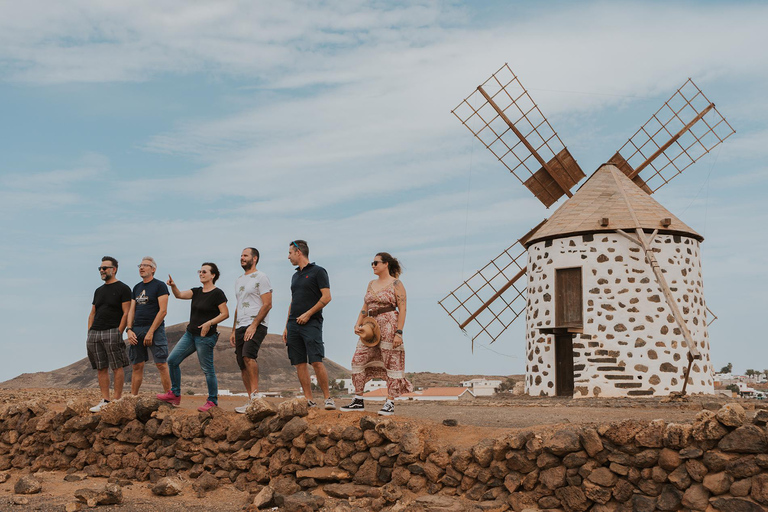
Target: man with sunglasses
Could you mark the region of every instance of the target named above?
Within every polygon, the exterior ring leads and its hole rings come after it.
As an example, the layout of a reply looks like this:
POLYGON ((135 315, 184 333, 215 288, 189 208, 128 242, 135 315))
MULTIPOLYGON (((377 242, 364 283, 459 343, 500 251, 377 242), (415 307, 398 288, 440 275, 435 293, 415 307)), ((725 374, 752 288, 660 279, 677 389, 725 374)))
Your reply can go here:
POLYGON ((89 411, 97 413, 110 401, 110 387, 109 368, 113 370, 114 384, 114 399, 119 400, 122 396, 124 377, 123 367, 128 365, 127 351, 122 335, 126 326, 131 300, 131 288, 115 278, 118 267, 117 259, 109 256, 104 256, 98 269, 104 284, 95 291, 90 314, 88 320, 87 353, 93 369, 97 369, 98 381, 103 399, 89 411))
POLYGON ((327 411, 336 409, 335 403, 330 396, 327 372, 324 365, 324 347, 322 339, 322 310, 331 300, 329 279, 326 269, 308 261, 309 249, 305 240, 295 240, 289 244, 288 260, 297 268, 292 278, 291 289, 291 300, 287 322, 283 335, 283 340, 286 345, 291 364, 296 367, 298 377, 309 406, 316 407, 312 394, 308 363, 312 365, 320 388, 325 398, 324 407, 327 411))

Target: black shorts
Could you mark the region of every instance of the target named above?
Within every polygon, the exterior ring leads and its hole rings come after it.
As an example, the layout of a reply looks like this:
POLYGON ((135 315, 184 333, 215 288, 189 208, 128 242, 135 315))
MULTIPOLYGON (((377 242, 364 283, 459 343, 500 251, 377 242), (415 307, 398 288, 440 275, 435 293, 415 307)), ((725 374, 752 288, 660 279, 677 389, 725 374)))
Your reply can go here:
POLYGON ((300 325, 294 320, 287 321, 287 348, 289 359, 292 365, 308 363, 322 362, 324 357, 324 345, 322 339, 322 321, 312 319, 306 324, 300 325))
POLYGON ((255 360, 257 359, 259 350, 268 330, 267 326, 260 324, 257 328, 252 338, 248 341, 244 341, 244 337, 247 327, 241 327, 236 329, 235 334, 236 347, 235 348, 236 357, 238 365, 241 370, 245 369, 245 363, 242 357, 246 357, 255 360))

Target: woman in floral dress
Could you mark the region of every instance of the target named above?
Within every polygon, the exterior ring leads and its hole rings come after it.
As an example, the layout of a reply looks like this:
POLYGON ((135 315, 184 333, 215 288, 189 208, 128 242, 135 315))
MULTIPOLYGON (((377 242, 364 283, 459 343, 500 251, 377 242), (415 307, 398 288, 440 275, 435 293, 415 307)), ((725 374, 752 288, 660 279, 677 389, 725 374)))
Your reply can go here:
POLYGON ((371 263, 373 271, 377 278, 368 284, 363 306, 354 325, 354 331, 357 336, 362 334, 361 325, 365 316, 371 316, 376 320, 381 334, 379 343, 373 347, 368 347, 359 340, 351 364, 352 378, 356 393, 352 402, 340 410, 345 411, 364 410, 363 392, 366 381, 376 378, 383 379, 387 381, 387 400, 378 415, 394 415, 394 398, 413 391, 413 385, 404 377, 405 357, 403 342, 403 330, 406 314, 406 292, 402 283, 398 278, 401 273, 401 268, 397 259, 385 252, 379 252, 371 263))

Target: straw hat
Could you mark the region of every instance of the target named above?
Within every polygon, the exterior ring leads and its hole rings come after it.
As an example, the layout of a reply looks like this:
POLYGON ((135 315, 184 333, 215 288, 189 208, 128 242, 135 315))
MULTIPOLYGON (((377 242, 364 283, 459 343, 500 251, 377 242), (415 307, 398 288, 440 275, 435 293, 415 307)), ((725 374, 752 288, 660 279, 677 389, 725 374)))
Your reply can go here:
POLYGON ((362 332, 359 339, 361 343, 369 347, 375 347, 380 341, 381 335, 379 326, 375 319, 371 317, 365 317, 361 323, 360 329, 362 332))

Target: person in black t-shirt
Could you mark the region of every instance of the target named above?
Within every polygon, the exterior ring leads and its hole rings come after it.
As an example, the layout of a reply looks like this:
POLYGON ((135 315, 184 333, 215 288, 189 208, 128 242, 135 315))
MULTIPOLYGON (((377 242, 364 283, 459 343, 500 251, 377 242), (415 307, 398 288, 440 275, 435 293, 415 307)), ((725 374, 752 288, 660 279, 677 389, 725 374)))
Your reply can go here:
POLYGON ((155 260, 148 256, 143 258, 138 267, 142 281, 135 285, 132 292, 132 300, 128 317, 126 330, 129 347, 129 358, 132 365, 131 391, 133 395, 138 395, 143 380, 144 370, 144 363, 149 360, 149 350, 158 369, 163 389, 167 392, 171 390, 171 382, 167 363, 168 353, 168 343, 164 326, 164 319, 167 313, 167 307, 169 292, 166 284, 154 277, 157 266, 155 260))
POLYGON ((122 396, 124 377, 123 367, 128 365, 126 347, 122 336, 130 306, 131 294, 130 288, 115 278, 118 267, 117 259, 109 256, 104 256, 98 269, 104 284, 95 291, 90 314, 88 318, 87 353, 93 369, 97 369, 98 381, 103 399, 95 406, 91 408, 91 412, 99 412, 103 406, 110 402, 110 384, 109 369, 112 369, 114 377, 114 399, 119 400, 122 396))
POLYGON ((191 300, 190 320, 185 333, 176 345, 168 358, 168 363, 171 380, 171 390, 163 394, 158 394, 156 398, 176 406, 180 404, 181 391, 180 387, 181 373, 179 366, 181 362, 193 353, 197 352, 198 360, 205 376, 208 390, 208 400, 197 410, 204 412, 217 405, 218 388, 214 365, 214 348, 218 339, 217 324, 228 318, 227 298, 222 290, 214 285, 221 273, 215 263, 205 262, 198 272, 200 281, 203 286, 181 292, 170 275, 167 283, 177 299, 191 300))
POLYGON ((283 340, 286 345, 291 364, 296 367, 299 380, 310 407, 316 407, 312 394, 308 363, 312 365, 317 379, 317 383, 325 398, 324 407, 327 411, 336 409, 335 403, 330 396, 327 372, 323 362, 324 356, 324 346, 322 338, 322 310, 331 300, 329 279, 326 270, 308 260, 309 248, 304 240, 295 240, 289 244, 288 260, 298 268, 292 278, 291 289, 292 295, 286 327, 283 334, 283 340))

